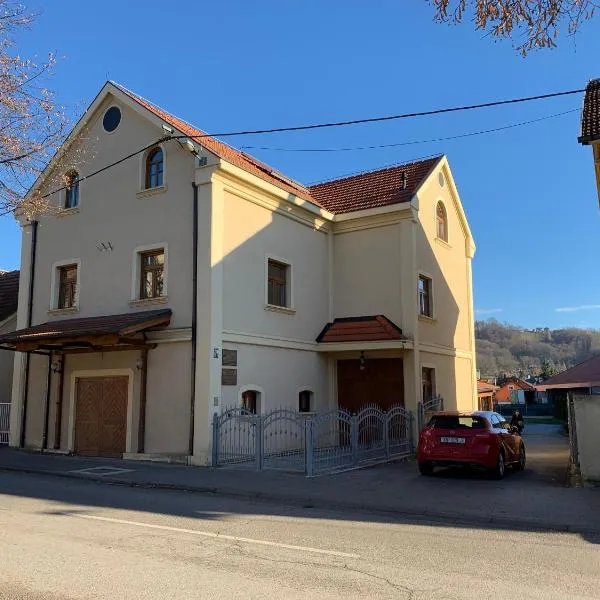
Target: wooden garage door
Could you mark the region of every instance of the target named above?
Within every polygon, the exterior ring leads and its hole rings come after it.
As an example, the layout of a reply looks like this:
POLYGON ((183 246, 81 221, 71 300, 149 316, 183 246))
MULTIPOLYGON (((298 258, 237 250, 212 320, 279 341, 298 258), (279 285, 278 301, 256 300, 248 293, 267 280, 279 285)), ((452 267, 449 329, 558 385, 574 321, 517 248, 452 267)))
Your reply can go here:
POLYGON ((114 377, 112 378, 83 378, 77 380, 77 390, 75 436, 75 452, 80 454, 100 456, 121 456, 125 451, 126 442, 128 377, 114 377))
POLYGON ((383 410, 387 410, 394 405, 404 405, 404 394, 403 361, 399 357, 390 359, 366 359, 364 370, 361 370, 359 360, 338 360, 337 364, 338 384, 338 406, 353 413, 358 411, 367 404, 376 404, 383 410))

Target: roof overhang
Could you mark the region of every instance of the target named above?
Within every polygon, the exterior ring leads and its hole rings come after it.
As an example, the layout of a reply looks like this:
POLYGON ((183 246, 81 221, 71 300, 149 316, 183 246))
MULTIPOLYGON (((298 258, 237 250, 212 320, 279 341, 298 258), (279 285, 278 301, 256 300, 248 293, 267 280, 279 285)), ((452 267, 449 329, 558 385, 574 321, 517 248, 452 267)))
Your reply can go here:
POLYGON ((0 336, 0 349, 24 352, 32 352, 40 354, 102 352, 121 350, 149 349, 155 346, 146 342, 145 333, 149 330, 168 326, 171 318, 171 309, 166 309, 125 314, 62 320, 42 324, 19 330, 0 336))
POLYGON ((320 352, 336 353, 347 352, 365 352, 383 350, 414 350, 414 342, 410 339, 403 339, 395 341, 377 341, 355 342, 333 342, 317 343, 317 350, 320 352))
POLYGON ((546 385, 542 384, 537 387, 538 391, 546 391, 554 389, 576 389, 583 388, 600 387, 600 380, 594 380, 596 381, 573 382, 569 383, 555 384, 546 385))

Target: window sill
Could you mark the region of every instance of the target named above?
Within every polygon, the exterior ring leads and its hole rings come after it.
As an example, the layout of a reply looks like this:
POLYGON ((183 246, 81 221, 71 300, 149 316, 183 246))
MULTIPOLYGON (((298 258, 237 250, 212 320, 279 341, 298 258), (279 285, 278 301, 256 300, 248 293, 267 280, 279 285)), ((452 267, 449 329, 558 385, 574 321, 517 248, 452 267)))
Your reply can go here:
POLYGON ((139 307, 150 306, 160 304, 165 304, 169 301, 167 296, 162 296, 160 297, 144 299, 139 299, 131 300, 129 304, 131 308, 132 307, 139 307))
POLYGON ((437 237, 435 239, 436 243, 437 243, 447 248, 452 248, 452 246, 446 241, 441 238, 437 237))
POLYGON ((278 306, 277 305, 265 304, 264 309, 268 311, 277 312, 291 315, 296 314, 296 309, 294 308, 278 306))
POLYGON ((165 193, 167 190, 167 185, 160 186, 141 190, 136 193, 136 198, 140 199, 152 196, 158 194, 165 193))
POLYGON ((60 209, 58 213, 57 214, 57 218, 62 218, 71 216, 79 213, 80 211, 79 205, 74 207, 70 208, 66 208, 60 209))
POLYGON ((50 316, 59 316, 75 314, 79 313, 79 306, 67 308, 59 308, 49 309, 46 313, 50 316))
POLYGON ((433 324, 437 322, 437 320, 436 318, 425 315, 419 314, 418 318, 419 320, 420 321, 429 323, 433 324))

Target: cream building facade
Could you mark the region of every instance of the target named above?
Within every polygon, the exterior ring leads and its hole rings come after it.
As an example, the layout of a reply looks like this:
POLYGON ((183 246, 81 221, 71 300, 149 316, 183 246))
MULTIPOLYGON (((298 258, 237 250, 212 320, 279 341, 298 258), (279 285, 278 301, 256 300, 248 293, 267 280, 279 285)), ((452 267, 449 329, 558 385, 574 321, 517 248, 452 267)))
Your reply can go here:
POLYGON ((473 410, 477 405, 471 264, 475 247, 446 156, 441 156, 305 187, 253 158, 210 137, 115 83, 106 83, 57 156, 29 193, 46 195, 55 210, 30 221, 21 218, 23 235, 17 332, 0 335, 0 346, 15 350, 10 445, 70 452, 131 457, 181 457, 194 465, 210 463, 212 415, 235 405, 262 413, 281 407, 310 412, 375 403, 384 408, 399 403, 414 411, 422 397, 440 393, 448 409, 473 410))

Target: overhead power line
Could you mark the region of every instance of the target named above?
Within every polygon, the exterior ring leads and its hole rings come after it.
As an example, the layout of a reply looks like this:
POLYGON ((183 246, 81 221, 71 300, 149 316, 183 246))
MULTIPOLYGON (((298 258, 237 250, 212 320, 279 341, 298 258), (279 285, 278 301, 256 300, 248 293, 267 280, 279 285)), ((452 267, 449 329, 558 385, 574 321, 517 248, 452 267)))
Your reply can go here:
POLYGON ((492 133, 528 125, 562 116, 579 111, 579 108, 569 110, 535 119, 511 124, 495 128, 465 133, 451 136, 428 139, 378 145, 349 147, 327 148, 293 148, 258 146, 241 146, 240 148, 244 150, 256 150, 305 153, 332 152, 341 152, 382 149, 406 146, 452 140, 492 133))
POLYGON ((367 118, 344 121, 275 128, 258 130, 244 130, 236 132, 229 132, 205 134, 194 136, 187 135, 183 136, 174 136, 180 138, 199 139, 207 137, 224 137, 275 133, 307 130, 347 126, 359 124, 380 122, 425 116, 470 110, 512 104, 520 103, 576 94, 585 92, 585 89, 574 90, 550 93, 541 95, 489 102, 478 104, 438 109, 394 115, 367 118))
MULTIPOLYGON (((364 123, 370 123, 381 122, 469 110, 527 102, 583 93, 585 89, 549 93, 541 95, 504 100, 454 107, 379 117, 366 118, 347 121, 314 124, 258 130, 247 130, 234 132, 208 133, 194 136, 190 135, 164 136, 158 139, 153 143, 131 153, 81 178, 80 181, 87 180, 134 157, 161 142, 173 139, 192 139, 196 140, 209 137, 228 137, 308 130, 347 126, 364 123)), ((65 185, 42 196, 43 200, 54 194, 66 189, 65 185)), ((0 218, 10 213, 15 212, 13 208, 0 213, 0 218)), ((475 132, 467 135, 479 134, 475 132)), ((410 145, 406 143, 401 145, 410 145)))

